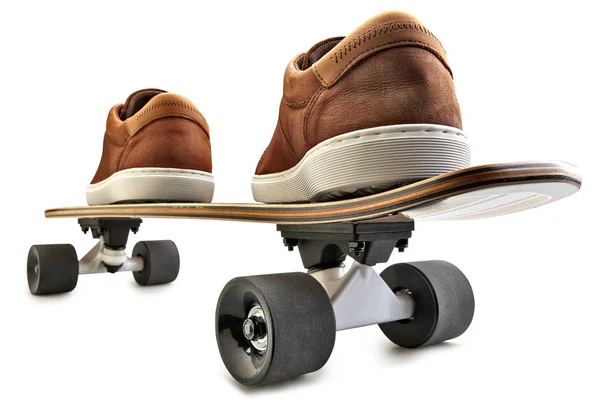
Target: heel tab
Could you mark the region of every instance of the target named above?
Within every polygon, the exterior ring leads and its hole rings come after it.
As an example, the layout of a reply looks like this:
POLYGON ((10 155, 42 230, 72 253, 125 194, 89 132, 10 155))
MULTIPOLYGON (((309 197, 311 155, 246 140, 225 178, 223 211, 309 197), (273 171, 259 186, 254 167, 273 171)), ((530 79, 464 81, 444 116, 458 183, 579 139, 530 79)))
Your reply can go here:
POLYGON ((387 11, 371 18, 365 22, 348 35, 326 54, 312 65, 313 71, 319 80, 327 88, 339 80, 349 69, 360 61, 380 51, 394 47, 406 46, 423 48, 436 56, 452 76, 451 69, 447 60, 445 51, 440 42, 423 24, 420 20, 410 14, 399 11, 387 11))
POLYGON ((130 135, 134 135, 143 127, 149 123, 160 118, 169 117, 180 117, 189 119, 196 123, 209 135, 209 127, 205 118, 192 102, 184 96, 167 92, 161 93, 153 97, 142 109, 125 121, 127 129, 130 135))

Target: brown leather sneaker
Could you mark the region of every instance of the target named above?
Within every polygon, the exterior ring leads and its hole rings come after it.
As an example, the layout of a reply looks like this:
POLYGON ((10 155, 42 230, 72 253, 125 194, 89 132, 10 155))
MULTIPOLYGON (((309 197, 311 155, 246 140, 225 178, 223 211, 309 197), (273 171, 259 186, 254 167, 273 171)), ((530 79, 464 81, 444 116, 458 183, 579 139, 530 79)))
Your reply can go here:
POLYGON ((108 116, 102 156, 98 169, 86 192, 88 205, 109 204, 123 202, 211 202, 214 190, 209 129, 206 120, 194 105, 185 97, 156 89, 144 89, 131 94, 124 104, 118 104, 111 108, 108 116))
POLYGON ((469 146, 461 130, 461 116, 453 85, 452 74, 444 49, 436 37, 416 18, 403 12, 391 11, 373 17, 344 38, 336 37, 319 42, 308 51, 294 58, 285 71, 283 92, 278 123, 271 141, 258 164, 252 183, 254 199, 265 203, 316 201, 369 194, 470 166, 469 146))

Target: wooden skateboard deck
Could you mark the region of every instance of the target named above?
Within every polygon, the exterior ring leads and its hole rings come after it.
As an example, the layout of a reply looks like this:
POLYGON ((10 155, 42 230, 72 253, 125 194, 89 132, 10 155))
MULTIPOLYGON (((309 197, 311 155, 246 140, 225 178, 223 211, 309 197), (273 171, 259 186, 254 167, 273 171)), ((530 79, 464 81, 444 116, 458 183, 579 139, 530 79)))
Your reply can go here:
POLYGON ((206 219, 285 224, 307 224, 363 220, 396 213, 402 213, 411 218, 419 220, 440 220, 485 218, 520 211, 556 201, 575 193, 581 187, 581 177, 572 165, 559 162, 517 162, 476 166, 445 174, 377 194, 359 198, 322 203, 287 204, 185 203, 155 203, 68 207, 48 209, 44 215, 49 218, 69 217, 76 218, 88 217, 179 218, 206 219))

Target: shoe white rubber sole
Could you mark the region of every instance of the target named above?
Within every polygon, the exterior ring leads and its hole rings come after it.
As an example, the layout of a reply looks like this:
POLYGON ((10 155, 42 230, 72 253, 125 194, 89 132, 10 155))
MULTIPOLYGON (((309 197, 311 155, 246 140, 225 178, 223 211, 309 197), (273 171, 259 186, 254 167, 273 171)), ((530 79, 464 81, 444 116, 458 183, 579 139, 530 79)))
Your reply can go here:
POLYGON ((446 126, 427 124, 412 124, 377 127, 346 133, 324 141, 310 150, 297 165, 283 172, 263 175, 254 175, 252 182, 252 191, 256 201, 266 203, 283 203, 317 201, 326 201, 370 194, 464 168, 470 167, 470 149, 466 138, 460 129, 446 126))
POLYGON ((211 202, 214 191, 214 180, 212 174, 206 172, 194 170, 167 168, 133 168, 120 171, 100 182, 89 185, 86 190, 86 197, 89 205, 101 205, 125 202, 194 202, 207 203, 211 202))

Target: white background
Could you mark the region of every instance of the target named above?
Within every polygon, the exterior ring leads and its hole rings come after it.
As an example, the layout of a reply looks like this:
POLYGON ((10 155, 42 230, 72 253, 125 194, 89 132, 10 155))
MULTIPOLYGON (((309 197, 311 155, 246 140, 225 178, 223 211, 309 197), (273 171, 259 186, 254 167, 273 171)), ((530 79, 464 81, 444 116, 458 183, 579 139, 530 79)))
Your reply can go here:
POLYGON ((594 2, 514 2, 396 1, 359 2, 283 1, 268 6, 258 2, 96 2, 3 2, 0 6, 0 159, 2 216, 0 226, 2 257, 0 280, 0 399, 233 398, 241 397, 301 399, 358 396, 373 398, 598 398, 599 322, 598 187, 599 179, 598 22, 594 2), (560 159, 578 165, 585 176, 581 192, 561 202, 527 212, 481 221, 418 224, 406 254, 394 254, 391 262, 442 258, 457 264, 469 278, 476 292, 476 314, 470 329, 456 341, 415 351, 395 348, 375 326, 339 333, 330 361, 321 371, 283 384, 257 389, 242 388, 229 376, 220 359, 214 335, 214 308, 223 285, 235 276, 303 270, 297 253, 287 253, 274 226, 212 221, 145 220, 135 240, 172 239, 179 245, 182 263, 178 281, 165 287, 140 288, 129 274, 82 276, 74 293, 50 297, 31 297, 26 284, 25 261, 30 244, 73 242, 81 257, 95 242, 80 232, 75 220, 45 220, 44 208, 85 204, 84 188, 93 176, 100 157, 106 114, 112 105, 123 101, 132 90, 156 86, 187 96, 201 109, 211 127, 216 185, 215 201, 251 201, 250 178, 276 123, 284 69, 290 59, 323 38, 346 34, 375 13, 396 8, 416 14, 443 42, 455 73, 455 83, 475 164, 536 159, 560 159))

